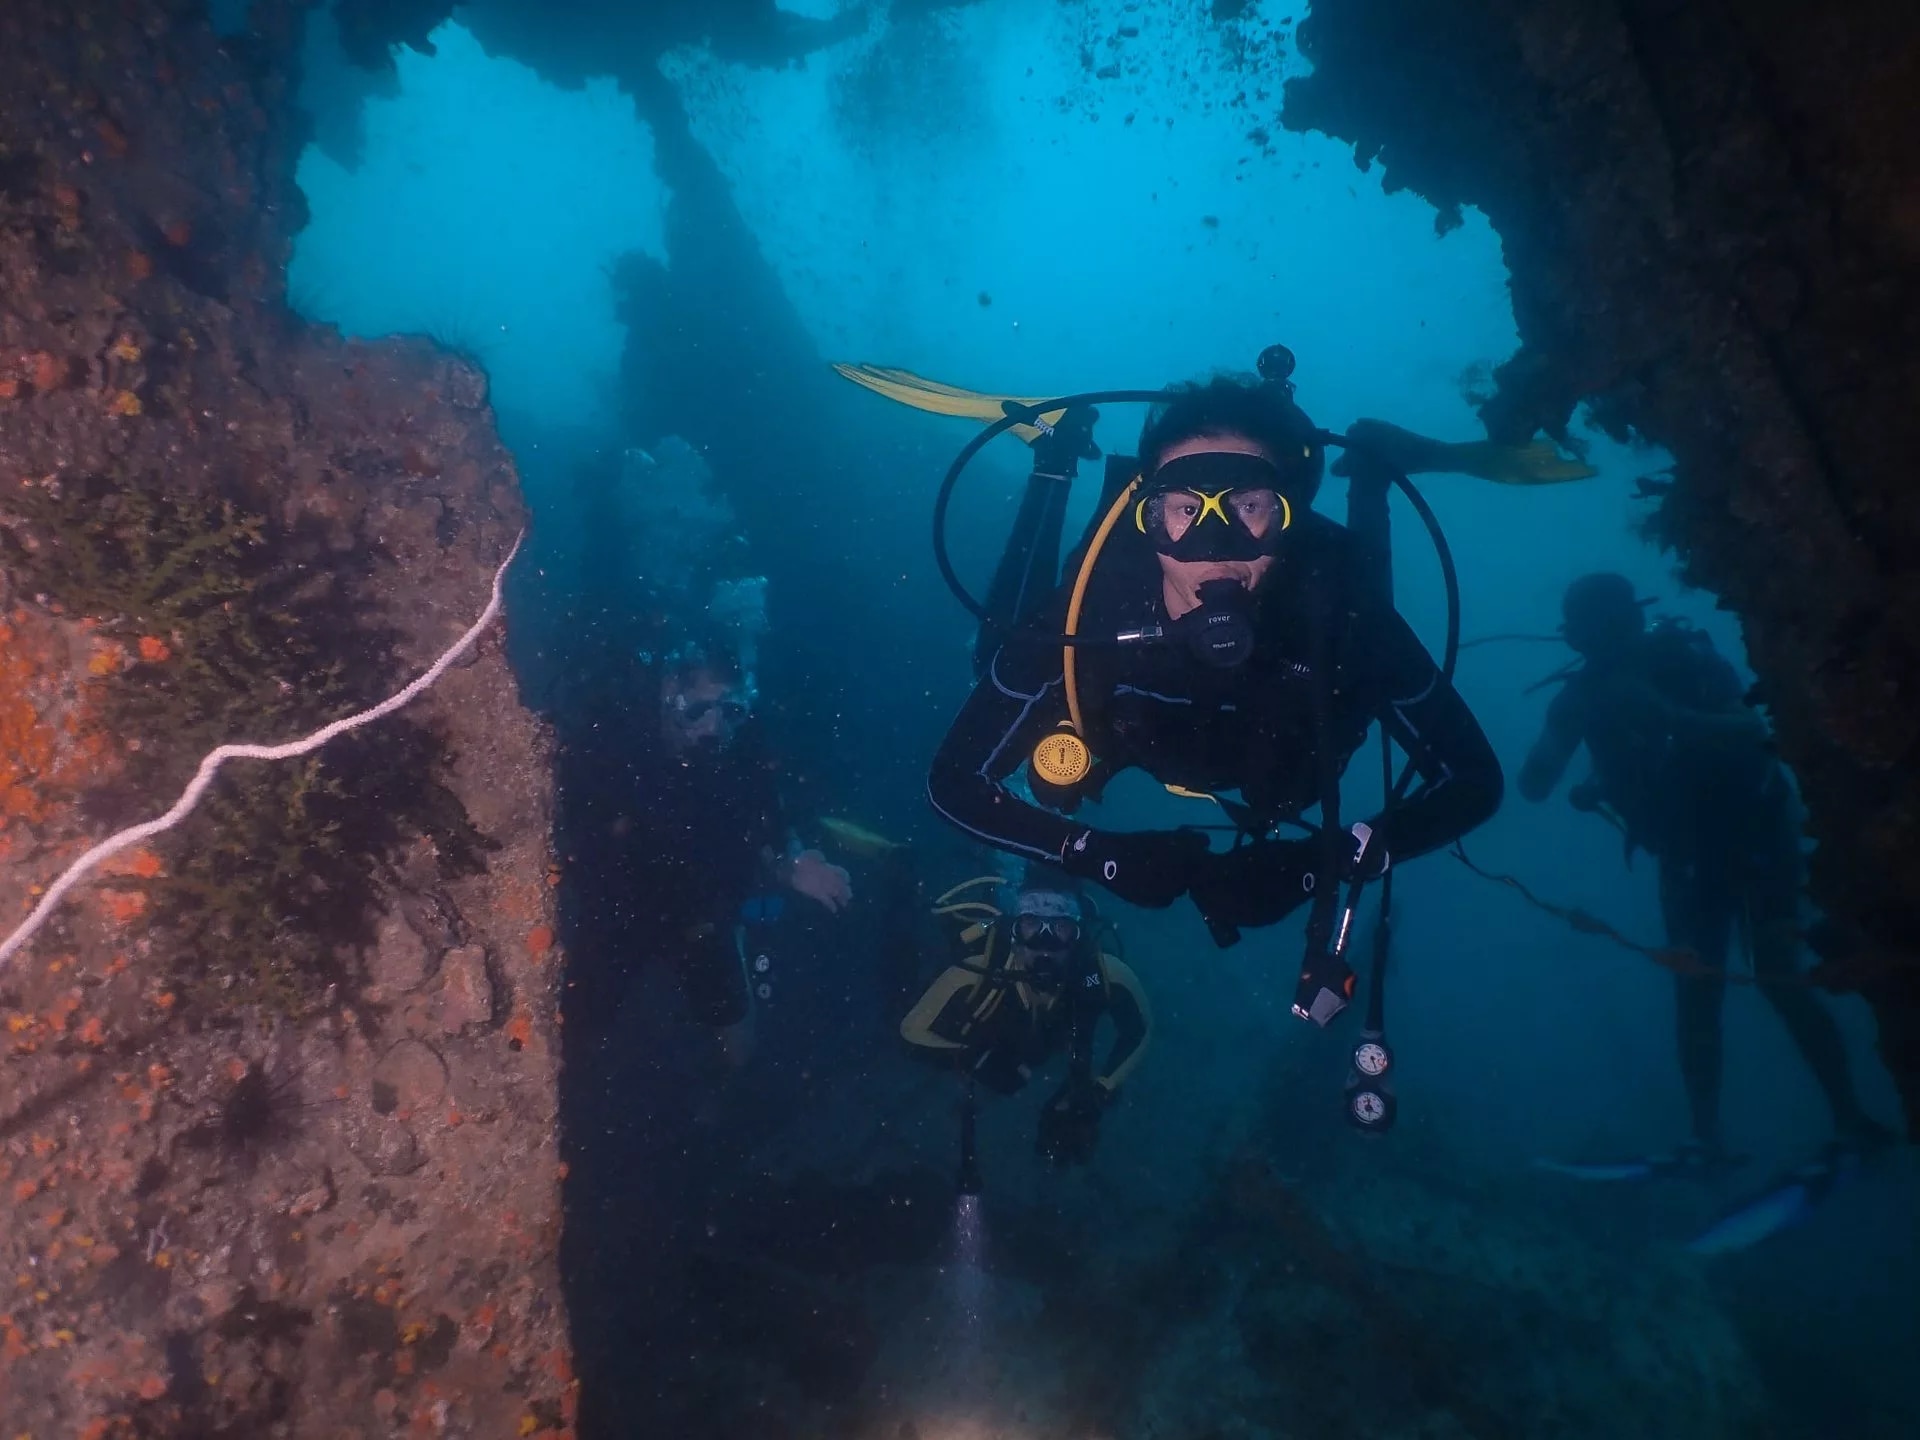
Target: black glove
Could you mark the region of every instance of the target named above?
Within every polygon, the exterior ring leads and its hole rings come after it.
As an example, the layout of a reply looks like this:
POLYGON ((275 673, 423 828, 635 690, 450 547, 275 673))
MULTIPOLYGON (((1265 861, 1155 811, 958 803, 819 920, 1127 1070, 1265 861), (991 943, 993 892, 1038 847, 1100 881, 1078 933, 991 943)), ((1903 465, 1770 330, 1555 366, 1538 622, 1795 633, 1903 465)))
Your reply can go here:
POLYGON ((1090 828, 1070 838, 1063 847, 1059 864, 1072 876, 1097 882, 1124 901, 1147 908, 1165 908, 1186 893, 1196 872, 1210 852, 1205 835, 1195 831, 1102 832, 1090 828))
POLYGON ((1032 443, 1034 469, 1041 473, 1063 475, 1072 474, 1079 459, 1097 459, 1102 454, 1091 438, 1099 412, 1089 407, 1068 409, 1050 432, 1043 432, 1032 443))
POLYGON ((1316 843, 1309 840, 1261 840, 1222 853, 1210 854, 1200 866, 1191 883, 1191 895, 1218 945, 1225 947, 1237 942, 1241 928, 1276 924, 1312 895, 1318 858, 1316 843))
POLYGON ((1036 1140, 1036 1152, 1051 1163, 1059 1165, 1086 1164, 1090 1159, 1097 1142, 1100 1119, 1113 1100, 1112 1092, 1092 1080, 1069 1080, 1049 1098, 1041 1112, 1036 1140))
MULTIPOLYGON (((1191 881, 1191 894, 1217 944, 1224 948, 1238 942, 1240 929, 1276 924, 1314 894, 1321 856, 1319 839, 1261 840, 1207 858, 1191 881)), ((1388 867, 1390 856, 1371 827, 1357 825, 1344 837, 1347 847, 1337 876, 1341 884, 1378 878, 1388 867)))

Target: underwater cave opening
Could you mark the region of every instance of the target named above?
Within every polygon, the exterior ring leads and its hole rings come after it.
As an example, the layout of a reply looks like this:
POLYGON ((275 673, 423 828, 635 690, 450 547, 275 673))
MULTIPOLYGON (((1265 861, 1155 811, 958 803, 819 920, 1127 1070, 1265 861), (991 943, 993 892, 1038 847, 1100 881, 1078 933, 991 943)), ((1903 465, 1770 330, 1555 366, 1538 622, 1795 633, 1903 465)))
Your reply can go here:
MULTIPOLYGON (((539 521, 515 634, 528 691, 569 738, 561 653, 588 654, 620 586, 586 578, 657 506, 663 437, 702 457, 770 588, 768 708, 807 760, 807 800, 959 862, 922 803, 925 762, 966 688, 969 632, 935 577, 924 541, 932 486, 966 426, 898 412, 827 377, 827 360, 876 361, 994 392, 1037 395, 1243 370, 1275 340, 1298 354, 1301 404, 1334 430, 1369 415, 1448 439, 1474 439, 1490 373, 1518 344, 1499 236, 1477 210, 1441 216, 1326 137, 1284 129, 1283 83, 1303 70, 1290 6, 1025 6, 902 6, 795 65, 763 68, 696 45, 658 58, 685 135, 634 104, 639 57, 608 47, 602 79, 562 88, 448 22, 429 56, 401 51, 393 93, 367 100, 356 165, 310 148, 299 175, 313 212, 291 279, 349 333, 470 335, 539 521), (756 269, 729 288, 713 257, 756 269)), ((668 981, 644 975, 610 1042, 620 1053, 567 1088, 575 1335, 599 1424, 698 1413, 717 1435, 765 1403, 808 1425, 857 1395, 877 1416, 986 1363, 1036 1416, 1072 1414, 1090 1387, 1169 1423, 1223 1423, 1229 1407, 1298 1419, 1309 1400, 1195 1388, 1192 1348, 1214 1342, 1279 1353, 1318 1324, 1361 1335, 1367 1289, 1337 1259, 1366 1244, 1409 1266, 1511 1274, 1564 1264, 1598 1297, 1621 1294, 1600 1215, 1566 1205, 1560 1230, 1537 1219, 1561 1200, 1513 1177, 1541 1152, 1641 1146, 1676 1123, 1667 974, 1518 904, 1437 855, 1402 875, 1395 1034, 1414 1120, 1375 1178, 1338 1129, 1330 1045, 1285 1020, 1292 936, 1218 953, 1188 912, 1126 914, 1130 943, 1155 958, 1156 1049, 1088 1176, 1052 1176, 1026 1150, 1022 1101, 982 1117, 995 1198, 952 1197, 948 1092, 903 1071, 858 930, 798 925, 791 994, 763 1011, 756 1071, 721 1079, 668 981), (1333 1228, 1236 1192, 1221 1173, 1245 1152, 1272 1155, 1333 1228), (1489 1234, 1470 1239, 1457 1191, 1483 1186, 1489 1234)), ((1618 570, 1746 669, 1737 624, 1637 534, 1639 484, 1670 457, 1581 421, 1572 434, 1597 478, 1529 489, 1448 477, 1427 487, 1461 565, 1468 638, 1555 632, 1564 584, 1586 570, 1618 570)), ((1651 867, 1623 868, 1617 835, 1564 809, 1513 804, 1473 840, 1474 857, 1651 941, 1662 933, 1651 867)), ((1746 1081, 1728 1093, 1728 1122, 1784 1160, 1822 1130, 1822 1105, 1771 1020, 1748 994, 1731 1005, 1728 1034, 1746 1081)), ((1538 732, 1547 698, 1527 691, 1561 656, 1536 645, 1479 645, 1463 655, 1458 683, 1511 771, 1538 732)), ((955 519, 957 563, 984 577, 1024 479, 1024 452, 998 441, 955 519)), ((1401 608, 1437 644, 1439 581, 1411 514, 1396 513, 1401 608)), ((1181 823, 1192 814, 1145 786, 1116 785, 1105 811, 1122 825, 1181 823)), ((568 838, 567 903, 618 905, 616 888, 580 889, 611 837, 568 838)), ((1423 1290, 1412 1323, 1444 1333, 1465 1314, 1423 1290)), ((1116 407, 1102 417, 1100 444, 1125 453, 1140 417, 1116 407)), ((570 965, 596 964, 592 915, 574 929, 570 965)), ((1679 1338, 1685 1365, 1714 1374, 1710 1343, 1679 1338)), ((1869 1027, 1850 1004, 1843 1016, 1857 1054, 1869 1027)), ((782 6, 819 19, 840 6, 782 6)))

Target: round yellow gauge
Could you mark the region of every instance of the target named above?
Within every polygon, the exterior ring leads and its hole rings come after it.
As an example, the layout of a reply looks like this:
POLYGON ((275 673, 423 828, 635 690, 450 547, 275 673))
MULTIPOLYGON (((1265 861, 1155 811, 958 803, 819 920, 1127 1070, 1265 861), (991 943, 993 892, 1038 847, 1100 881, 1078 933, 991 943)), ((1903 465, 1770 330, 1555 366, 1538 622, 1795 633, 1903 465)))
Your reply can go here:
POLYGON ((1090 771, 1092 760, 1090 750, 1081 737, 1070 729, 1063 728, 1049 734, 1036 745, 1031 758, 1031 765, 1035 774, 1052 785, 1067 786, 1081 782, 1090 771))

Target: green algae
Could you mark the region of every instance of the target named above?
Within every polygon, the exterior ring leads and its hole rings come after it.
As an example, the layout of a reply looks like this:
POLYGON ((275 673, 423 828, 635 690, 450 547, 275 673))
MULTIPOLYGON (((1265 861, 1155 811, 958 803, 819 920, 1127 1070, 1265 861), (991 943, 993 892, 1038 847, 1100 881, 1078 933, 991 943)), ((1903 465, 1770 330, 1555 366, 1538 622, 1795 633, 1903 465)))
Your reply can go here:
MULTIPOLYGON (((128 750, 124 769, 81 802, 90 823, 104 830, 142 821, 170 806, 207 752, 226 742, 283 743, 378 702, 404 684, 397 634, 361 599, 370 570, 364 552, 339 553, 320 522, 281 522, 233 497, 170 489, 161 479, 106 476, 23 487, 0 498, 0 557, 22 592, 70 615, 87 617, 127 655, 124 669, 101 680, 103 723, 128 750)), ((398 866, 413 847, 429 842, 443 876, 478 872, 488 845, 443 779, 449 757, 441 737, 414 719, 396 715, 291 762, 231 761, 195 812, 153 845, 165 866, 159 875, 115 883, 145 890, 152 947, 190 1003, 213 1009, 254 1004, 295 1015, 353 997, 358 955, 373 943, 376 917, 398 882, 398 866)))

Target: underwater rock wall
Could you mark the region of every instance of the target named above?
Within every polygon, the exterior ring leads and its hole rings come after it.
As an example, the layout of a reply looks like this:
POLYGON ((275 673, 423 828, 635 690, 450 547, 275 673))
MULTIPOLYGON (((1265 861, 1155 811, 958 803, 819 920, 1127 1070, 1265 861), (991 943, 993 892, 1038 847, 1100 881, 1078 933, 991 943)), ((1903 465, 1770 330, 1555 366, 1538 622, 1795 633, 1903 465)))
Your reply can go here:
MULTIPOLYGON (((230 764, 195 814, 86 882, 23 951, 0 965, 0 1411, 7 1437, 529 1435, 569 1431, 574 1394, 555 1264, 559 1190, 548 740, 520 705, 496 626, 420 701, 301 760, 230 764)), ((291 174, 301 136, 287 97, 298 6, 256 5, 260 39, 220 42, 187 0, 12 0, 0 10, 0 937, 74 857, 113 830, 165 811, 215 743, 287 741, 378 702, 421 671, 479 615, 525 516, 512 463, 496 437, 483 374, 422 342, 359 346, 290 317, 281 294, 289 237, 303 217, 291 174)))
POLYGON ((1503 239, 1522 344, 1482 413, 1496 439, 1559 431, 1583 401, 1604 427, 1667 447, 1677 465, 1647 519, 1648 533, 1677 552, 1687 582, 1713 589, 1738 615, 1783 754, 1800 779, 1816 841, 1811 892, 1828 917, 1816 937, 1827 984, 1861 992, 1876 1010, 1882 1056, 1903 1090, 1911 1130, 1920 1123, 1920 868, 1916 701, 1920 696, 1920 498, 1912 478, 1920 443, 1920 352, 1913 321, 1920 312, 1920 108, 1920 10, 1899 0, 1849 0, 1814 11, 1770 0, 1318 0, 1298 39, 1316 72, 1288 84, 1284 123, 1352 141, 1360 168, 1381 163, 1387 189, 1411 188, 1440 207, 1443 230, 1467 203, 1483 209, 1503 239))

